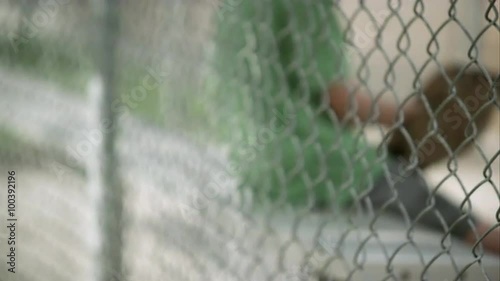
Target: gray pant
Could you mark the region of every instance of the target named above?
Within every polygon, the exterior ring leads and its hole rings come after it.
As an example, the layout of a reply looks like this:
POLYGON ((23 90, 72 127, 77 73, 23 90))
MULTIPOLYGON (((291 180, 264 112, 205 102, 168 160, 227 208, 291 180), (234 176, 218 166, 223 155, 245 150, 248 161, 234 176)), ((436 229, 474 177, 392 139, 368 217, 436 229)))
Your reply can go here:
POLYGON ((418 169, 415 169, 405 173, 404 169, 407 165, 405 161, 399 160, 395 157, 391 157, 387 163, 388 170, 380 178, 376 179, 374 187, 367 196, 375 209, 383 209, 388 212, 400 216, 404 216, 405 211, 409 219, 435 230, 449 232, 456 237, 463 238, 466 233, 471 230, 474 220, 470 215, 460 210, 459 206, 454 205, 438 194, 432 195, 428 186, 418 169))

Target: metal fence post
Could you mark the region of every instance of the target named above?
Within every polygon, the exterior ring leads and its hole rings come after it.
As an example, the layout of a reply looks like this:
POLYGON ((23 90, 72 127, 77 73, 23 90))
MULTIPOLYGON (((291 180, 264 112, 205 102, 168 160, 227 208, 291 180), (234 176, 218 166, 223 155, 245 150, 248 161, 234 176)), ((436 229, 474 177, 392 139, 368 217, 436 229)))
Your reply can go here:
POLYGON ((118 163, 115 151, 115 147, 118 124, 117 115, 112 109, 112 102, 118 98, 116 86, 117 66, 116 49, 119 37, 119 0, 107 0, 105 1, 94 1, 93 3, 97 17, 97 23, 95 32, 96 40, 95 58, 98 69, 98 86, 93 99, 97 122, 94 127, 98 129, 102 137, 95 151, 96 161, 89 166, 89 179, 92 184, 90 189, 91 199, 95 205, 95 213, 97 221, 97 248, 94 280, 103 281, 120 280, 123 274, 122 257, 122 249, 123 245, 122 236, 123 188, 118 173, 118 163))

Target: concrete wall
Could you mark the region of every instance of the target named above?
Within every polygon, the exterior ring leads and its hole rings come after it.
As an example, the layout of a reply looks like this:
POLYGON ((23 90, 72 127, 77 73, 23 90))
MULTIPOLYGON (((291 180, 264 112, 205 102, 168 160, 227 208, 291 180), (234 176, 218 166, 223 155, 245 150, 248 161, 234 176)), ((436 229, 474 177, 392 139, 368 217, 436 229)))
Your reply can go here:
MULTIPOLYGON (((414 12, 415 6, 415 1, 403 1, 399 7, 392 6, 393 11, 388 7, 388 3, 397 1, 380 0, 366 1, 366 7, 357 17, 352 16, 360 9, 359 1, 341 1, 340 6, 353 25, 355 45, 365 56, 376 48, 373 54, 368 58, 367 65, 371 75, 368 79, 368 88, 376 93, 383 91, 402 97, 410 93, 417 72, 424 68, 423 79, 436 70, 438 65, 457 62, 468 63, 470 59, 467 54, 472 42, 488 24, 484 16, 486 9, 487 1, 458 1, 456 8, 456 22, 452 21, 446 24, 450 19, 449 13, 451 9, 449 1, 423 1, 425 5, 416 9, 422 11, 422 18, 418 18, 414 12), (394 63, 394 69, 391 73, 394 91, 384 85, 384 77, 390 70, 390 62, 394 63), (432 59, 427 50, 433 34, 437 34, 436 41, 439 46, 439 52, 436 44, 432 44, 431 50, 436 56, 436 60, 432 59), (376 31, 386 22, 380 38, 381 48, 376 47, 376 31), (374 15, 378 26, 374 26, 373 21, 368 17, 368 13, 374 15), (466 29, 470 37, 461 28, 458 22, 466 29), (406 25, 406 39, 404 36, 403 25, 406 25), (404 51, 398 50, 398 44, 404 51), (416 71, 411 68, 416 67, 416 71)), ((479 63, 498 71, 498 54, 499 42, 498 31, 490 27, 488 31, 478 42, 479 56, 479 63)), ((357 71, 364 56, 355 56, 352 60, 354 65, 353 72, 357 71)))

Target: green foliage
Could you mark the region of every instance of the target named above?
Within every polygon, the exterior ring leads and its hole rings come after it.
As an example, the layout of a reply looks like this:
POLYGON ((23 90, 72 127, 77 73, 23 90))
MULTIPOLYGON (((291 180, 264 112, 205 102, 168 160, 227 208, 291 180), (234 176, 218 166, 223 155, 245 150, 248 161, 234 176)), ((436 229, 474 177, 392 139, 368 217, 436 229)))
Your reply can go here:
MULTIPOLYGON (((65 46, 60 42, 52 41, 45 38, 44 39, 34 38, 24 43, 19 45, 17 51, 12 45, 9 39, 5 37, 0 37, 0 66, 15 71, 55 83, 72 93, 79 93, 84 94, 89 79, 96 70, 92 60, 92 56, 90 52, 86 52, 78 48, 73 48, 69 46, 65 46)), ((136 64, 124 63, 122 67, 117 71, 119 76, 118 83, 118 91, 122 99, 130 95, 132 89, 141 85, 143 79, 148 74, 145 68, 136 64)), ((128 108, 133 112, 146 119, 155 122, 161 122, 159 100, 160 86, 149 90, 146 89, 147 93, 146 98, 135 106, 128 108)))
POLYGON ((14 48, 10 39, 5 37, 0 37, 0 64, 4 67, 17 71, 23 72, 47 80, 52 81, 68 89, 75 90, 71 92, 83 92, 87 81, 92 71, 92 66, 90 54, 86 53, 79 49, 70 47, 48 39, 40 39, 36 37, 14 48))

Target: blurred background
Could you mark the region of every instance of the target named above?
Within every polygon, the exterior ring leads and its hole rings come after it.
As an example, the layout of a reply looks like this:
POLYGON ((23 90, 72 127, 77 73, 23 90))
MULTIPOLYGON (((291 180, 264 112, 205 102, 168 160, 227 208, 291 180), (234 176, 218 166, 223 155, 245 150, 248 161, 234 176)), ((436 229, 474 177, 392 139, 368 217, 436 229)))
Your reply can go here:
MULTIPOLYGON (((220 109, 210 91, 211 56, 214 51, 214 17, 232 11, 239 0, 115 0, 11 0, 0 2, 0 164, 2 171, 15 170, 18 176, 18 274, 7 274, 5 255, 1 257, 0 280, 106 280, 101 276, 113 276, 118 280, 305 280, 302 264, 307 264, 310 271, 325 272, 335 280, 425 280, 488 280, 499 280, 498 258, 474 254, 460 243, 385 216, 375 223, 366 214, 337 214, 329 218, 287 210, 274 215, 249 213, 245 195, 234 195, 238 179, 225 174, 228 146, 210 135, 221 123, 220 109), (215 178, 222 178, 225 188, 212 192, 209 200, 199 200, 200 192, 215 178), (100 120, 106 116, 114 120, 118 129, 109 135, 103 134, 100 120), (116 234, 123 238, 102 254, 103 241, 112 241, 116 234), (112 104, 106 96, 110 91, 117 102, 112 104), (117 267, 123 272, 101 273, 117 267)), ((499 1, 377 1, 335 1, 344 27, 353 80, 362 82, 363 89, 372 94, 401 101, 413 92, 438 68, 451 63, 473 63, 499 74, 499 1)), ((445 160, 424 170, 427 180, 443 194, 459 205, 470 193, 472 212, 493 224, 499 221, 500 147, 500 118, 498 107, 485 133, 479 136, 476 145, 458 157, 458 170, 452 174, 445 160)), ((373 125, 363 132, 374 145, 380 143, 386 131, 373 125)), ((7 252, 6 232, 0 231, 0 252, 7 252)), ((0 192, 1 207, 7 201, 5 192, 0 192)), ((6 221, 7 212, 1 211, 0 221, 6 221)))

